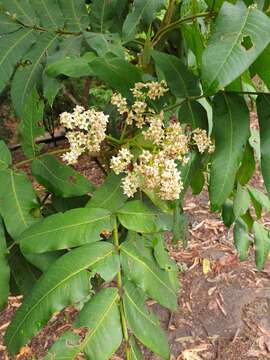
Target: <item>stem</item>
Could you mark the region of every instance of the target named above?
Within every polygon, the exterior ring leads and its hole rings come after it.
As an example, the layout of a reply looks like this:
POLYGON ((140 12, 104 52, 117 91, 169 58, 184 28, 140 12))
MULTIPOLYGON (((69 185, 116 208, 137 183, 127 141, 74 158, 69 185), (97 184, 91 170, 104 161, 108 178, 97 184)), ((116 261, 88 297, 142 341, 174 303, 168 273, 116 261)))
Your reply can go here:
MULTIPOLYGON (((117 287, 119 292, 120 298, 120 313, 122 328, 124 339, 126 344, 125 347, 126 356, 126 360, 131 360, 131 355, 129 345, 129 337, 127 328, 127 324, 124 311, 123 302, 121 297, 122 289, 122 282, 121 271, 120 269, 117 275, 117 287)), ((116 217, 115 221, 113 234, 115 250, 119 253, 119 241, 118 228, 117 219, 116 217)))
POLYGON ((211 15, 211 13, 209 12, 201 12, 203 13, 198 13, 191 16, 185 17, 177 20, 173 22, 162 28, 157 32, 152 41, 152 45, 155 46, 164 35, 168 32, 172 30, 180 25, 185 22, 191 21, 197 18, 202 17, 206 17, 211 15))
POLYGON ((50 155, 55 155, 63 153, 69 150, 69 148, 62 148, 64 149, 60 149, 49 152, 44 153, 39 155, 34 158, 27 159, 16 163, 14 165, 15 168, 19 167, 32 161, 38 158, 40 158, 44 156, 49 154, 50 155))
POLYGON ((125 122, 121 135, 120 140, 122 142, 126 133, 127 127, 128 125, 126 121, 125 122))

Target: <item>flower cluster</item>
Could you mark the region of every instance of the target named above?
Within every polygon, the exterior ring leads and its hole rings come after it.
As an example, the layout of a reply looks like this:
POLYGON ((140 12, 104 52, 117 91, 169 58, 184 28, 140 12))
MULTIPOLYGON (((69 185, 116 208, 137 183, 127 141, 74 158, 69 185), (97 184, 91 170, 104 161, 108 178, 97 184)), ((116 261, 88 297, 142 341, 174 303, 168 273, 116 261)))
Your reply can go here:
POLYGON ((192 139, 197 147, 198 147, 198 150, 200 153, 204 153, 206 151, 210 152, 208 153, 213 153, 215 149, 215 147, 213 143, 209 137, 208 136, 206 130, 198 128, 194 130, 192 135, 192 139))
POLYGON ((77 106, 73 109, 73 113, 64 112, 60 116, 60 122, 67 130, 66 136, 70 144, 70 151, 64 154, 63 156, 63 160, 70 164, 75 164, 81 154, 88 150, 90 152, 99 152, 101 142, 105 139, 106 133, 106 129, 108 121, 108 116, 101 112, 91 109, 86 111, 82 106, 77 106))
MULTIPOLYGON (((122 183, 123 191, 128 197, 132 197, 138 189, 155 191, 161 199, 168 200, 178 199, 183 187, 179 165, 184 164, 188 161, 188 155, 191 146, 196 146, 201 153, 214 151, 214 146, 206 131, 200 128, 186 132, 177 121, 165 120, 163 111, 157 112, 152 109, 150 105, 154 101, 165 95, 168 89, 165 81, 157 82, 153 81, 145 83, 139 82, 131 89, 134 99, 133 104, 129 104, 127 99, 118 93, 113 94, 111 102, 116 108, 121 117, 126 121, 126 125, 135 125, 138 129, 142 129, 141 133, 148 142, 146 146, 137 144, 135 139, 127 140, 110 161, 110 167, 116 174, 125 173, 122 183)), ((93 109, 87 110, 78 105, 72 113, 63 113, 60 117, 60 123, 67 128, 67 138, 70 144, 70 151, 62 156, 70 165, 75 163, 80 155, 85 151, 96 152, 100 151, 100 144, 105 138, 106 127, 108 122, 108 116, 93 109)))

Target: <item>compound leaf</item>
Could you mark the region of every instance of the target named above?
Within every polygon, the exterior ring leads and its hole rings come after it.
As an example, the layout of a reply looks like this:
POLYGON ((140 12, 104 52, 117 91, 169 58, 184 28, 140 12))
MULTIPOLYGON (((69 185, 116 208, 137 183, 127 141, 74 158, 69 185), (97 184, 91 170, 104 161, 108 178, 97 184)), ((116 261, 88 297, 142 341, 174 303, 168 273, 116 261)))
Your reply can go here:
MULTIPOLYGON (((118 267, 117 257, 114 253, 113 245, 104 242, 100 242, 78 248, 64 255, 53 263, 48 270, 39 280, 35 285, 31 292, 26 297, 23 303, 17 312, 6 332, 5 341, 10 354, 15 354, 33 335, 37 333, 44 324, 48 321, 52 314, 61 310, 66 306, 82 300, 89 294, 90 289, 88 269, 95 273, 97 268, 104 267, 104 263, 111 258, 115 258, 116 267, 118 267)), ((115 269, 111 270, 115 275, 115 269)))

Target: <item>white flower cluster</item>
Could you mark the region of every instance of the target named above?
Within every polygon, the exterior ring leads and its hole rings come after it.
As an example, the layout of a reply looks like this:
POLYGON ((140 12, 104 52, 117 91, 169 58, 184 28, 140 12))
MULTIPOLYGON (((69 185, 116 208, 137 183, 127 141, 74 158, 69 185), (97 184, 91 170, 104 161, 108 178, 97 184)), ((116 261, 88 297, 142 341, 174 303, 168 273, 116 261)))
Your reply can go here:
POLYGON ((106 129, 108 121, 108 115, 106 115, 102 112, 99 112, 93 109, 86 110, 81 106, 76 106, 72 113, 65 112, 60 115, 60 123, 68 130, 66 136, 70 144, 70 151, 66 153, 62 156, 63 160, 70 164, 75 164, 81 154, 88 150, 90 152, 99 152, 101 142, 105 139, 106 133, 106 129))
POLYGON ((201 153, 203 153, 206 151, 210 152, 208 153, 213 153, 215 149, 215 146, 208 135, 207 134, 206 130, 198 128, 194 130, 192 134, 192 139, 197 147, 198 147, 198 151, 201 153))
POLYGON ((111 103, 117 107, 118 111, 121 115, 126 114, 126 120, 128 125, 135 124, 138 129, 144 128, 142 134, 146 140, 150 140, 153 144, 153 148, 152 152, 143 149, 141 153, 135 160, 133 154, 126 148, 121 148, 117 155, 111 159, 111 169, 117 174, 122 172, 127 173, 122 182, 124 192, 128 197, 132 197, 139 188, 153 190, 164 200, 173 200, 178 199, 183 187, 179 169, 178 171, 176 160, 185 163, 188 161, 187 155, 189 151, 190 140, 197 146, 200 153, 213 151, 213 145, 205 130, 197 129, 190 135, 186 135, 179 122, 170 122, 166 127, 163 112, 157 113, 148 106, 147 100, 155 100, 163 96, 168 91, 165 80, 160 82, 136 83, 132 91, 134 98, 134 103, 129 107, 126 99, 117 93, 113 95, 111 103))
MULTIPOLYGON (((132 197, 139 188, 143 188, 156 191, 160 197, 165 200, 174 200, 178 198, 183 186, 180 175, 180 173, 174 160, 167 157, 164 151, 160 151, 156 153, 152 153, 147 150, 143 150, 141 154, 138 158, 138 161, 132 164, 133 170, 129 170, 128 165, 131 163, 123 160, 121 154, 111 160, 111 167, 117 174, 121 167, 121 172, 126 172, 127 176, 123 180, 122 185, 124 192, 128 197, 132 197), (119 162, 122 165, 119 167, 119 162)), ((126 154, 125 158, 132 159, 133 155, 129 152, 129 155, 126 154)), ((129 151, 126 148, 125 152, 129 151)))
MULTIPOLYGON (((136 145, 136 137, 123 143, 116 156, 111 157, 110 167, 116 174, 125 173, 122 183, 123 191, 128 197, 132 197, 139 188, 154 191, 164 200, 173 200, 178 199, 183 187, 180 170, 178 168, 178 163, 187 163, 190 146, 197 146, 199 153, 210 152, 214 151, 214 146, 206 131, 202 129, 196 129, 186 134, 178 121, 165 121, 163 111, 156 113, 148 104, 164 95, 168 90, 165 81, 157 82, 152 81, 147 83, 136 83, 133 89, 131 89, 134 99, 133 104, 129 105, 127 99, 118 93, 113 94, 111 101, 128 125, 134 125, 141 130, 144 139, 151 142, 149 150, 145 150, 143 145, 136 145), (134 145, 136 150, 132 151, 134 145)), ((72 113, 63 112, 60 117, 61 124, 67 129, 67 138, 70 144, 70 151, 63 155, 63 159, 70 164, 76 163, 80 155, 86 151, 93 152, 99 152, 101 143, 106 137, 106 129, 108 121, 108 115, 93 109, 87 110, 77 105, 72 113)))

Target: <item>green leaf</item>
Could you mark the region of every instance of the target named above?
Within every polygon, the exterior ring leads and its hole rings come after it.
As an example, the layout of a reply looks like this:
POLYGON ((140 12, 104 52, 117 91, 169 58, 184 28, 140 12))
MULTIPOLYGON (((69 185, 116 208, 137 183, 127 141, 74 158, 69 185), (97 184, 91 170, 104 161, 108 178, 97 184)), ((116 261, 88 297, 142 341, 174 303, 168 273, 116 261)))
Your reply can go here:
POLYGON ((140 200, 133 200, 128 202, 122 207, 117 211, 117 215, 121 224, 127 229, 130 230, 142 233, 151 233, 158 232, 159 230, 158 217, 158 213, 147 206, 140 200))
POLYGON ((53 346, 44 360, 56 359, 75 360, 80 353, 84 353, 89 360, 102 360, 109 359, 119 347, 122 341, 122 331, 119 311, 118 306, 119 296, 116 288, 107 288, 101 290, 97 295, 85 304, 74 324, 75 328, 85 327, 89 329, 81 343, 80 338, 69 332, 65 333, 53 346))
POLYGON ((222 208, 222 219, 226 227, 230 228, 233 223, 234 223, 235 219, 235 217, 233 209, 233 203, 231 200, 227 199, 223 205, 222 208))
POLYGON ((138 237, 135 241, 127 241, 122 244, 120 249, 121 257, 121 263, 126 277, 135 283, 152 298, 158 301, 162 305, 173 310, 177 308, 177 298, 178 284, 173 284, 167 271, 160 269, 153 257, 147 256, 147 249, 143 247, 138 237))
POLYGON ((23 26, 21 24, 17 22, 9 16, 5 14, 1 14, 0 17, 0 35, 7 34, 16 31, 20 28, 23 26))
POLYGON ((36 15, 28 0, 2 0, 1 2, 3 5, 5 10, 9 12, 14 17, 25 25, 30 26, 38 25, 38 23, 36 15))
POLYGON ((11 290, 15 290, 17 295, 25 295, 30 292, 38 279, 40 275, 40 273, 35 267, 30 264, 22 254, 18 246, 13 246, 8 257, 8 262, 10 267, 11 275, 11 290))
POLYGON ((254 222, 253 227, 254 238, 255 248, 255 254, 256 266, 258 270, 262 270, 264 266, 268 256, 270 248, 270 241, 268 231, 260 224, 256 222, 254 222))
POLYGON ((213 92, 223 88, 229 84, 249 68, 249 67, 263 51, 269 42, 267 35, 270 31, 270 19, 262 12, 258 10, 253 6, 245 7, 238 4, 234 5, 225 2, 220 11, 216 21, 214 31, 209 41, 209 43, 203 54, 202 65, 202 77, 205 83, 206 92, 213 92))
POLYGON ((120 92, 126 97, 130 97, 130 90, 136 82, 142 81, 142 74, 140 70, 135 66, 129 63, 129 62, 110 53, 107 53, 104 57, 100 57, 95 59, 88 64, 92 72, 95 76, 99 78, 113 88, 120 92))
POLYGON ((61 9, 65 19, 65 26, 68 30, 80 32, 86 29, 89 23, 89 16, 87 12, 85 1, 86 0, 58 0, 61 9))
POLYGON ((252 177, 256 167, 256 161, 255 163, 254 153, 253 149, 249 143, 248 141, 246 145, 246 146, 241 165, 237 173, 237 179, 241 185, 246 185, 252 177))
POLYGON ((131 40, 135 36, 137 28, 141 23, 145 25, 150 25, 155 18, 157 13, 167 2, 163 0, 136 0, 133 2, 133 6, 125 21, 123 25, 123 35, 125 40, 131 40))
POLYGON ((54 157, 50 155, 46 155, 32 161, 31 170, 33 175, 41 185, 42 185, 48 190, 57 196, 62 197, 67 197, 80 196, 85 194, 94 190, 94 186, 87 179, 72 168, 64 164, 63 164, 54 157))
POLYGON ((134 337, 132 335, 129 339, 130 350, 131 356, 131 360, 143 360, 143 356, 141 351, 134 337))
POLYGON ((25 173, 15 173, 11 170, 2 170, 0 173, 0 212, 3 218, 7 230, 13 239, 17 239, 22 232, 32 225, 37 222, 37 218, 33 217, 30 211, 38 206, 36 195, 29 180, 28 179, 25 173))
POLYGON ((41 220, 25 232, 20 237, 20 245, 24 253, 40 253, 79 246, 87 243, 99 241, 100 239, 100 235, 103 231, 107 232, 112 230, 113 226, 112 215, 108 210, 95 208, 80 208, 67 211, 68 212, 55 214, 41 220))
POLYGON ((10 269, 7 260, 7 251, 6 242, 3 224, 1 218, 0 219, 0 290, 1 288, 0 295, 0 311, 6 303, 8 298, 9 293, 9 289, 10 269))
MULTIPOLYGON (((270 69, 268 65, 270 61, 270 46, 269 44, 266 48, 253 64, 251 68, 252 72, 259 75, 259 77, 263 80, 269 90, 270 88, 270 69)), ((258 108, 258 104, 259 98, 264 97, 260 95, 257 99, 257 106, 258 108)))
POLYGON ((31 0, 31 3, 40 20, 42 26, 46 27, 46 28, 58 30, 58 29, 62 29, 64 26, 64 22, 63 15, 56 0, 31 0))
POLYGON ((200 194, 203 189, 205 182, 204 172, 200 169, 194 174, 194 175, 191 181, 192 194, 195 195, 196 195, 200 194))
POLYGON ((12 163, 12 158, 11 153, 8 148, 4 141, 2 140, 0 140, 0 170, 8 168, 12 163))
POLYGON ((29 52, 24 56, 24 60, 25 64, 17 69, 11 84, 11 96, 13 105, 18 116, 21 118, 24 107, 24 105, 28 97, 32 92, 34 87, 38 85, 42 77, 43 67, 42 63, 47 55, 54 50, 57 44, 58 40, 58 34, 46 32, 41 34, 37 39, 37 42, 35 46, 31 48, 29 52))
POLYGON ((160 52, 156 51, 150 51, 155 63, 156 70, 159 75, 159 79, 165 79, 172 93, 177 97, 182 98, 190 96, 195 96, 200 95, 201 91, 199 87, 199 79, 189 71, 187 67, 183 63, 180 59, 175 56, 160 52))
POLYGON ((241 219, 237 219, 234 226, 234 243, 239 255, 240 261, 243 261, 247 259, 248 255, 248 251, 250 243, 249 235, 248 231, 248 227, 245 222, 241 219))
POLYGON ((188 101, 181 105, 181 106, 178 113, 179 120, 181 124, 189 124, 191 125, 193 130, 197 128, 200 128, 208 130, 208 122, 207 113, 204 107, 199 103, 195 101, 188 101))
POLYGON ((103 33, 109 30, 113 24, 115 20, 115 16, 119 5, 119 1, 117 0, 93 0, 91 5, 91 9, 90 18, 91 28, 100 33, 103 33))
MULTIPOLYGON (((124 53, 124 48, 122 47, 121 40, 119 34, 107 34, 88 32, 84 32, 84 37, 87 42, 91 48, 93 50, 101 57, 106 55, 107 53, 111 53, 119 57, 120 57, 124 58, 125 54, 124 53)), ((105 0, 103 1, 107 1, 109 0, 105 0)))
MULTIPOLYGON (((146 298, 143 292, 134 286, 131 282, 125 281, 124 290, 124 295, 123 297, 125 314, 130 328, 135 335, 142 343, 164 359, 169 359, 169 352, 170 352, 165 333, 161 329, 157 317, 153 313, 149 313, 145 306, 145 302, 146 298)), ((137 358, 133 356, 134 360, 137 358)))
POLYGON ((186 215, 183 211, 178 201, 174 210, 174 219, 172 233, 173 231, 173 238, 172 240, 175 245, 178 241, 182 241, 182 243, 185 249, 187 247, 188 233, 188 220, 186 215))
POLYGON ((266 209, 267 213, 268 212, 270 211, 270 201, 269 199, 264 193, 257 189, 251 186, 248 186, 248 190, 251 197, 253 199, 260 204, 262 208, 266 209))
POLYGON ((270 117, 270 96, 264 95, 259 95, 256 101, 260 131, 260 147, 261 169, 265 186, 269 197, 270 195, 270 129, 269 125, 270 117))
POLYGON ((95 207, 104 208, 113 212, 114 212, 123 206, 127 199, 127 195, 124 195, 121 185, 122 176, 118 176, 111 172, 106 178, 102 185, 98 187, 98 188, 94 193, 91 199, 86 206, 87 207, 91 208, 95 207))
POLYGON ((97 56, 92 52, 87 52, 81 57, 79 57, 74 55, 70 56, 66 56, 49 64, 46 69, 46 73, 48 76, 55 77, 62 74, 71 77, 77 78, 86 76, 95 75, 89 66, 89 65, 97 56))
POLYGON ((248 190, 246 188, 242 187, 240 183, 238 183, 237 188, 237 189, 234 200, 233 209, 235 216, 238 217, 244 215, 247 211, 249 207, 250 202, 250 198, 248 190))
POLYGON ((86 327, 91 330, 84 339, 80 347, 86 355, 88 359, 95 360, 100 360, 109 359, 119 347, 122 341, 122 330, 118 305, 119 297, 117 289, 113 288, 108 288, 102 290, 93 298, 87 303, 79 314, 78 319, 75 323, 75 326, 80 327, 86 327))
POLYGON ((187 164, 182 165, 178 168, 181 172, 181 177, 183 184, 183 190, 181 195, 180 196, 181 200, 184 196, 184 195, 190 184, 192 179, 196 173, 197 169, 200 167, 201 163, 201 158, 197 151, 192 151, 189 155, 188 161, 187 164))
POLYGON ((45 130, 43 124, 44 102, 40 98, 35 88, 31 94, 26 100, 23 111, 22 118, 20 125, 20 132, 22 136, 21 142, 23 151, 25 155, 29 158, 34 158, 38 153, 41 147, 41 146, 36 144, 36 138, 45 134, 45 130))
POLYGON ((244 99, 236 95, 219 94, 215 96, 213 106, 213 136, 215 140, 215 151, 212 157, 212 163, 210 173, 210 178, 209 191, 212 210, 215 211, 220 208, 233 190, 236 174, 244 153, 244 147, 249 137, 249 112, 244 99))
MULTIPOLYGON (((203 34, 201 31, 200 24, 196 21, 191 24, 184 24, 186 23, 181 24, 181 32, 186 42, 187 47, 194 53, 196 59, 197 65, 197 66, 200 70, 202 66, 202 55, 204 48, 204 41, 203 34)), ((189 16, 193 14, 187 14, 184 16, 189 16)))
POLYGON ((33 35, 34 29, 21 29, 13 33, 6 35, 1 39, 0 46, 1 50, 0 55, 0 68, 2 69, 0 79, 0 92, 2 92, 5 87, 8 83, 13 73, 15 65, 18 63, 23 55, 31 46, 34 43, 35 39, 33 35))
POLYGON ((5 337, 5 341, 10 354, 14 355, 30 338, 38 332, 45 323, 49 320, 53 313, 58 312, 66 306, 80 301, 88 295, 90 290, 89 277, 87 269, 91 269, 92 274, 98 271, 102 276, 102 269, 107 267, 106 262, 109 261, 110 266, 111 278, 113 278, 119 268, 118 258, 114 253, 113 247, 110 243, 100 242, 75 249, 58 259, 38 281, 31 292, 25 299, 22 305, 16 313, 14 318, 7 330, 5 337))

